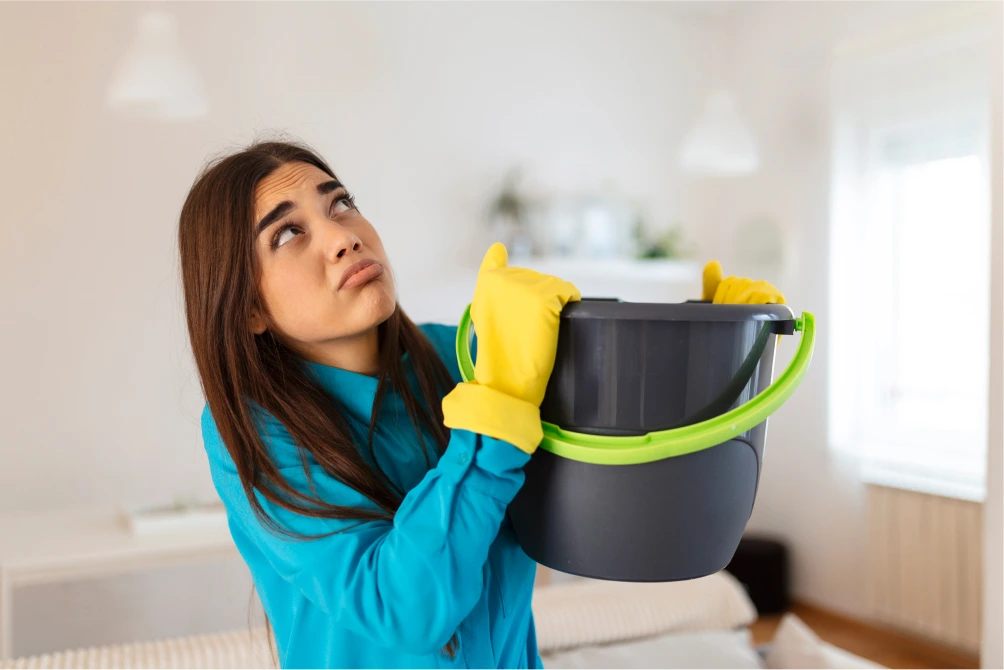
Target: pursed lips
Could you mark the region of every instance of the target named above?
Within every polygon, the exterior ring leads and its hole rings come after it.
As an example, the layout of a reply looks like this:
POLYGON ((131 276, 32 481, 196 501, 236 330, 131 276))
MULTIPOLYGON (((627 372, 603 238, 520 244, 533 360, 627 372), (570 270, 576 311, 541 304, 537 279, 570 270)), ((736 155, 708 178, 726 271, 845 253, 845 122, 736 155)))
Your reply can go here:
POLYGON ((348 268, 343 274, 339 284, 338 289, 340 290, 355 276, 361 273, 368 275, 373 275, 368 278, 371 279, 382 274, 382 265, 371 259, 363 259, 348 268))

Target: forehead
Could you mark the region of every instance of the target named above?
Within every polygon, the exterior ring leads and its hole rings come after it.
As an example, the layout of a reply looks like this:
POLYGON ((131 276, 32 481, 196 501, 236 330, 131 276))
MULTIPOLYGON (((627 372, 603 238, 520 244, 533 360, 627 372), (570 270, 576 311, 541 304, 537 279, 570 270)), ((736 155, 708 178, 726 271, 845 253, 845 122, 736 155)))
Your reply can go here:
POLYGON ((331 180, 330 176, 315 166, 300 162, 293 162, 284 164, 275 170, 256 185, 254 196, 255 217, 259 218, 270 211, 276 205, 285 201, 297 202, 306 195, 317 195, 316 186, 321 183, 331 180))

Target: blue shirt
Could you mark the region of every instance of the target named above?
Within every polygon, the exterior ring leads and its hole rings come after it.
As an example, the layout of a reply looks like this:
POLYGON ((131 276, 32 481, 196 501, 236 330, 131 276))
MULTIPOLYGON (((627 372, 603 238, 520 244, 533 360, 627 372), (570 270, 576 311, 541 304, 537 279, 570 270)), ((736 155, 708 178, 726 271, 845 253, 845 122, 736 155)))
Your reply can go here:
MULTIPOLYGON (((463 430, 452 430, 448 447, 440 458, 435 452, 435 439, 426 434, 427 461, 399 395, 387 390, 373 438, 374 455, 385 473, 406 495, 392 521, 357 522, 307 517, 287 511, 256 494, 267 514, 288 529, 310 536, 346 529, 323 538, 307 540, 278 536, 259 523, 247 499, 233 462, 222 443, 207 404, 202 416, 202 431, 214 484, 226 507, 231 535, 248 567, 274 631, 281 667, 541 667, 530 606, 536 565, 520 548, 504 512, 524 481, 522 469, 530 456, 509 443, 463 430), (460 647, 452 660, 440 651, 456 632, 460 647)), ((366 444, 377 379, 304 360, 308 370, 342 406, 357 446, 366 444)), ((288 432, 275 418, 261 409, 262 436, 283 476, 298 490, 309 491, 301 457, 288 432)), ((376 509, 376 505, 324 471, 309 455, 307 463, 317 494, 330 504, 376 509)), ((420 325, 458 384, 461 380, 454 352, 455 326, 420 325)))

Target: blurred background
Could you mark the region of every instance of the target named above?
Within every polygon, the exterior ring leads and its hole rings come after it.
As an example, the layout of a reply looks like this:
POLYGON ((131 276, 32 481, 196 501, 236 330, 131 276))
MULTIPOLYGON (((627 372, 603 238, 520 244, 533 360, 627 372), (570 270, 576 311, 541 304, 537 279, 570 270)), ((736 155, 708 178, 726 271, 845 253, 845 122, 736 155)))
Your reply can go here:
MULTIPOLYGON (((397 277, 401 303, 415 321, 456 323, 471 295, 478 262, 491 240, 505 240, 513 262, 561 275, 590 295, 663 302, 699 298, 702 263, 719 258, 727 273, 767 279, 781 288, 794 311, 814 311, 821 328, 814 361, 798 393, 774 416, 751 532, 784 543, 794 601, 944 648, 985 667, 1001 667, 1001 367, 1001 3, 997 2, 709 2, 642 3, 0 3, 0 175, 10 256, 0 266, 3 294, 0 472, 0 606, 7 656, 244 628, 261 614, 241 559, 211 541, 178 542, 154 527, 139 550, 128 539, 144 532, 138 516, 117 535, 95 515, 187 506, 191 520, 215 499, 198 428, 204 402, 188 345, 182 308, 176 242, 179 207, 207 158, 278 132, 308 142, 328 160, 382 236, 397 277)), ((785 337, 779 367, 795 349, 785 337)))

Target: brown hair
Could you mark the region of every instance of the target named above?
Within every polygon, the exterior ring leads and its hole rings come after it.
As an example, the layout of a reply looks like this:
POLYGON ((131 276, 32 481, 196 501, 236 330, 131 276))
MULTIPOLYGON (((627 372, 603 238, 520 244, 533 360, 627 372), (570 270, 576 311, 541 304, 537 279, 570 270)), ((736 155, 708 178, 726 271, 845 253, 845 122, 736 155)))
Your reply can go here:
MULTIPOLYGON (((313 165, 336 179, 334 172, 317 154, 301 143, 285 141, 260 141, 236 152, 210 161, 196 179, 181 210, 178 239, 188 332, 203 392, 221 438, 231 456, 248 499, 258 519, 272 532, 307 539, 282 527, 265 513, 255 491, 272 503, 302 516, 365 521, 392 519, 404 495, 378 466, 372 469, 362 457, 336 401, 308 375, 302 359, 269 330, 255 336, 249 325, 253 308, 267 315, 257 289, 260 270, 253 242, 254 191, 259 182, 282 165, 294 161, 313 165), (373 501, 378 510, 332 505, 311 492, 293 489, 272 461, 256 425, 254 404, 268 412, 286 428, 300 451, 305 468, 308 453, 325 472, 373 501)), ((379 352, 378 382, 366 447, 372 456, 372 440, 381 404, 389 386, 400 395, 419 439, 416 445, 429 460, 422 435, 423 426, 434 438, 441 455, 450 437, 443 423, 441 399, 454 385, 448 370, 426 337, 397 305, 392 315, 378 326, 379 352), (419 398, 406 378, 402 358, 407 352, 418 383, 419 398)), ((442 651, 454 658, 458 643, 455 635, 442 651)))

